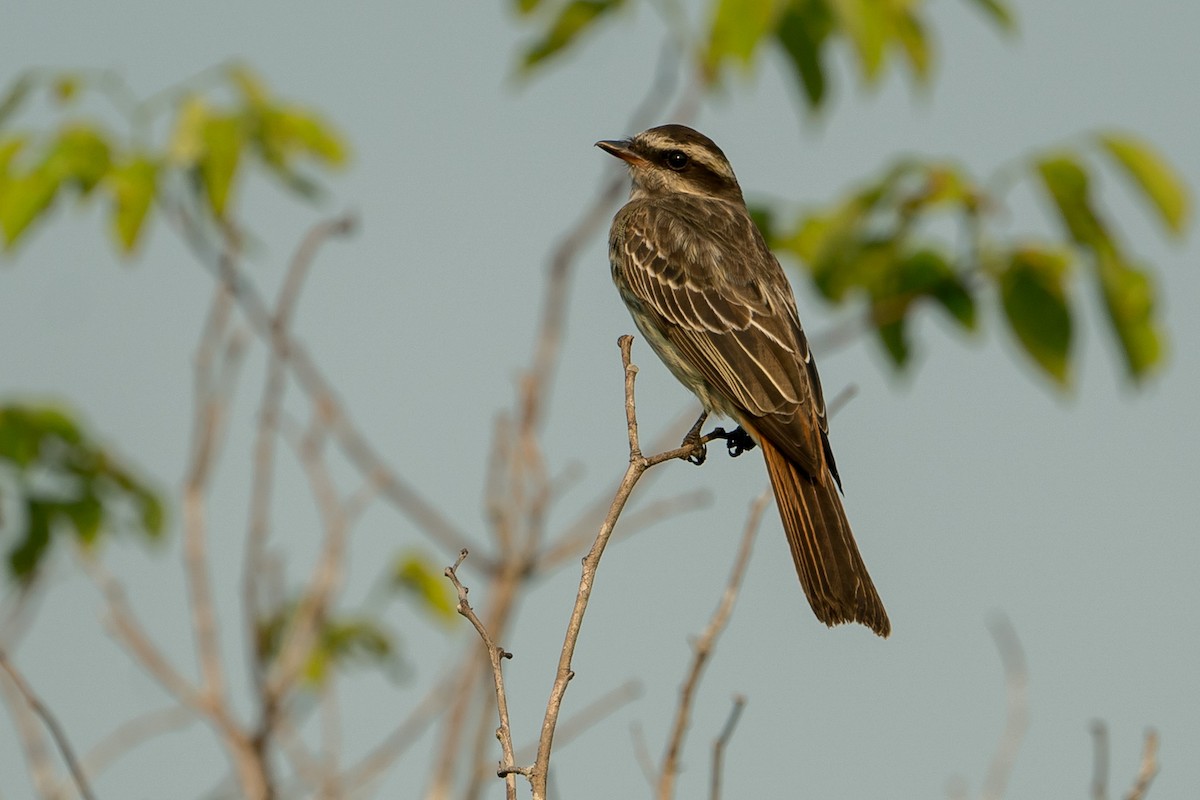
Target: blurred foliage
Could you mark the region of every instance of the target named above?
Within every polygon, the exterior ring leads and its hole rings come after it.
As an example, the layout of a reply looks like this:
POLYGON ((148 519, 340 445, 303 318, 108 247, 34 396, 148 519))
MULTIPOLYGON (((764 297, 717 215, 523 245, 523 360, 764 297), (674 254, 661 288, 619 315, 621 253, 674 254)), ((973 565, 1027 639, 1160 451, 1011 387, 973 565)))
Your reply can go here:
MULTIPOLYGON (((324 616, 318 620, 315 642, 304 662, 301 674, 305 685, 315 689, 322 689, 333 672, 352 666, 364 666, 396 671, 403 668, 393 636, 372 614, 350 615, 324 616)), ((257 651, 261 664, 268 666, 276 659, 300 607, 298 602, 290 602, 259 622, 257 628, 257 651)))
POLYGON ((0 542, 6 542, 6 574, 23 584, 33 580, 48 557, 53 537, 69 536, 85 547, 92 547, 107 533, 134 532, 148 539, 160 539, 164 528, 164 505, 157 494, 109 451, 94 443, 74 418, 62 409, 45 406, 0 404, 0 542), (12 519, 2 512, 17 511, 12 519))
MULTIPOLYGON (((880 83, 894 57, 903 61, 919 85, 929 81, 934 60, 926 0, 713 0, 699 31, 691 32, 682 7, 670 0, 645 3, 661 12, 676 38, 690 50, 686 57, 695 62, 705 85, 716 84, 727 65, 749 68, 764 50, 777 47, 783 53, 808 110, 817 111, 828 98, 831 49, 841 43, 852 51, 863 84, 870 86, 880 83)), ((520 17, 540 31, 521 53, 521 71, 528 73, 578 45, 616 10, 637 4, 632 0, 516 0, 514 7, 520 17)), ((970 0, 1003 32, 1015 31, 1015 21, 1007 6, 998 0, 970 0)))
POLYGON ((1062 387, 1070 384, 1075 309, 1071 302, 1079 264, 1102 298, 1107 325, 1114 333, 1126 372, 1135 382, 1145 378, 1163 359, 1165 339, 1156 316, 1152 275, 1125 251, 1117 231, 1098 209, 1088 155, 1109 154, 1170 235, 1183 235, 1190 213, 1186 190, 1177 175, 1150 146, 1130 135, 1103 134, 1089 151, 1061 150, 1021 161, 1014 173, 1032 182, 1047 199, 1057 221, 1057 237, 1005 237, 998 229, 1003 221, 1003 197, 955 165, 909 159, 899 162, 874 181, 833 205, 781 224, 778 212, 760 206, 753 211, 772 248, 801 262, 819 293, 834 304, 858 297, 866 298, 871 325, 894 364, 904 367, 912 351, 908 333, 910 312, 921 299, 931 301, 964 330, 974 330, 978 306, 994 296, 1018 343, 1044 373, 1062 387), (956 249, 932 234, 939 221, 948 217, 966 235, 956 249))
POLYGON ((421 608, 428 612, 431 617, 443 623, 449 624, 457 620, 457 599, 442 569, 433 567, 430 559, 416 551, 409 551, 396 559, 391 575, 390 588, 403 593, 416 600, 421 608))
POLYGON ((213 222, 224 222, 235 203, 240 182, 249 165, 262 168, 293 192, 311 198, 319 193, 318 183, 301 170, 306 161, 325 168, 342 166, 349 156, 341 136, 318 115, 304 107, 274 97, 253 72, 235 64, 208 72, 196 80, 141 101, 114 75, 106 72, 57 73, 34 69, 18 77, 0 97, 0 239, 9 251, 66 196, 85 203, 102 196, 109 209, 109 229, 120 252, 134 253, 144 236, 155 209, 167 207, 169 187, 183 187, 213 222), (20 112, 34 103, 40 93, 50 104, 58 123, 46 130, 26 131, 15 123, 20 112), (93 99, 98 105, 86 115, 74 113, 74 107, 93 99), (101 120, 119 119, 121 133, 101 120), (171 131, 162 142, 153 132, 171 131))
MULTIPOLYGON (((1164 360, 1164 335, 1157 317, 1153 276, 1120 243, 1118 233, 1100 212, 1087 156, 1103 156, 1123 174, 1172 237, 1186 234, 1191 206, 1183 181, 1159 154, 1133 134, 1103 133, 1082 148, 1040 155, 1019 164, 1020 176, 1034 181, 1057 220, 1057 233, 1048 237, 1002 237, 998 231, 1003 198, 956 165, 936 160, 904 159, 846 198, 781 224, 782 211, 764 206, 751 209, 773 248, 800 261, 820 294, 835 304, 865 300, 872 329, 895 366, 911 363, 911 312, 929 300, 966 332, 976 329, 978 306, 993 296, 1020 347, 1058 387, 1070 385, 1076 312, 1071 303, 1078 281, 1089 280, 1096 288, 1127 373, 1136 383, 1164 360), (958 248, 931 233, 947 217, 967 234, 958 248)), ((829 100, 831 47, 841 44, 851 53, 862 85, 876 86, 893 63, 904 63, 919 86, 930 82, 934 57, 925 0, 712 0, 698 32, 690 32, 681 6, 669 1, 652 3, 678 40, 689 43, 688 70, 700 76, 701 88, 711 89, 730 66, 750 70, 766 49, 779 47, 808 112, 818 112, 829 100)), ((559 3, 517 2, 518 15, 544 32, 522 55, 527 70, 580 43, 612 10, 635 2, 559 3)), ((1001 0, 969 0, 1001 33, 1015 32, 1017 21, 1001 0)))

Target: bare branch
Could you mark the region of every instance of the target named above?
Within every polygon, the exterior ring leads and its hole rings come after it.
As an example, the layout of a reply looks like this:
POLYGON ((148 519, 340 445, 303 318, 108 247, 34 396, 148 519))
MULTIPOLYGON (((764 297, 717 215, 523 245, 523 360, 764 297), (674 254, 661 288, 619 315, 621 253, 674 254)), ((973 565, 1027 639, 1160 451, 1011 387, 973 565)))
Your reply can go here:
MULTIPOLYGON (((213 378, 220 369, 213 364, 214 356, 226 339, 231 307, 231 295, 224 286, 216 286, 209 317, 199 344, 195 361, 193 400, 194 413, 191 437, 191 455, 183 490, 183 545, 185 577, 188 590, 193 632, 202 675, 202 692, 213 698, 224 696, 224 679, 212 591, 207 561, 205 493, 220 441, 228 398, 213 378)), ((232 254, 227 251, 220 257, 232 260, 232 254)))
POLYGON ((1107 800, 1107 790, 1109 783, 1109 747, 1107 727, 1102 721, 1096 720, 1091 724, 1094 752, 1094 762, 1093 777, 1091 789, 1092 800, 1107 800))
POLYGON ((457 611, 474 626, 487 651, 492 669, 499 722, 496 737, 500 742, 504 758, 496 773, 506 781, 506 797, 510 800, 516 799, 516 785, 515 776, 519 774, 529 777, 529 769, 516 766, 512 740, 502 666, 503 659, 511 659, 512 655, 494 642, 491 636, 470 605, 467 598, 468 590, 457 577, 457 570, 469 553, 464 549, 454 564, 446 568, 445 575, 453 584, 458 594, 457 611))
POLYGON ((652 466, 672 458, 685 458, 696 450, 697 446, 689 445, 649 457, 643 455, 640 448, 634 389, 638 369, 631 359, 632 336, 624 335, 618 340, 624 371, 625 406, 629 452, 629 464, 591 548, 583 560, 581 577, 561 651, 556 675, 543 720, 536 761, 529 770, 534 800, 545 800, 550 759, 557 722, 568 683, 574 676, 572 665, 573 656, 601 557, 629 498, 640 477, 652 466))
POLYGON ((981 796, 985 800, 998 800, 1003 796, 1025 733, 1028 726, 1028 672, 1024 655, 1015 631, 1008 619, 998 615, 990 621, 989 628, 993 636, 1004 669, 1008 700, 1005 728, 989 767, 981 796))
POLYGON ((331 384, 317 366, 301 343, 275 329, 273 318, 259 292, 232 260, 214 254, 195 216, 182 207, 168 207, 168 219, 176 225, 183 238, 198 258, 228 290, 254 333, 278 352, 300 387, 325 414, 331 433, 348 459, 360 473, 380 488, 382 495, 427 534, 431 539, 451 552, 457 553, 468 539, 464 534, 390 468, 354 424, 331 384))
POLYGON ((133 718, 121 724, 86 753, 80 762, 85 774, 94 778, 133 749, 149 740, 167 732, 180 729, 197 721, 197 715, 187 706, 173 706, 133 718))
POLYGON ((717 641, 727 624, 743 580, 763 511, 770 498, 770 491, 764 491, 751 504, 736 560, 720 601, 704 630, 693 646, 693 657, 690 669, 682 687, 674 722, 659 774, 657 795, 660 800, 669 800, 675 795, 675 783, 679 770, 679 762, 699 682, 717 641))
POLYGON ((356 225, 354 218, 349 215, 319 223, 311 228, 291 260, 271 318, 273 337, 280 337, 280 346, 269 348, 269 358, 262 396, 255 446, 250 512, 243 567, 242 592, 245 632, 254 655, 253 672, 258 691, 262 691, 264 653, 258 652, 257 628, 263 609, 259 587, 269 529, 269 516, 272 493, 275 448, 286 379, 284 359, 290 322, 298 301, 300 290, 319 248, 331 237, 349 235, 356 225))
MULTIPOLYGON (((567 719, 560 723, 556 736, 556 742, 560 747, 576 739, 586 731, 621 708, 637 699, 642 694, 642 683, 637 680, 629 680, 602 695, 567 719)), ((517 752, 519 762, 536 757, 537 743, 533 742, 520 748, 517 752)))
POLYGON ((446 711, 446 702, 450 696, 458 675, 450 672, 433 687, 409 713, 407 717, 381 742, 355 765, 346 771, 342 777, 341 784, 348 795, 352 795, 374 781, 406 751, 434 720, 446 711))
POLYGON ((60 789, 54 765, 44 735, 43 727, 31 709, 29 704, 11 681, 0 679, 0 691, 12 717, 16 733, 25 754, 26 765, 35 793, 44 800, 58 800, 60 789))
POLYGON ((31 709, 42 721, 51 735, 81 796, 87 800, 95 800, 95 796, 77 759, 74 750, 56 717, 34 692, 21 674, 8 658, 5 652, 0 651, 0 667, 31 709))
POLYGON ((725 749, 733 734, 747 701, 746 695, 738 694, 734 696, 730 713, 719 735, 714 741, 710 793, 710 800, 719 800, 721 791, 724 756, 725 749))
POLYGON ((1148 730, 1145 737, 1142 760, 1134 785, 1125 796, 1125 800, 1144 800, 1147 792, 1158 771, 1157 754, 1159 741, 1156 731, 1148 730))

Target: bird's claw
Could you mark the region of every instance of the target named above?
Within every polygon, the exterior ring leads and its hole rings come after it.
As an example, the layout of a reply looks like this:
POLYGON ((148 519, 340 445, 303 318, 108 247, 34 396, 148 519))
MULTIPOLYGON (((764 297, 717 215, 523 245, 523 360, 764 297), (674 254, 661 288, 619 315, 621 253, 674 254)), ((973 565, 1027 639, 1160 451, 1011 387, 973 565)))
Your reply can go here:
POLYGON ((728 452, 730 456, 736 458, 744 453, 757 447, 757 443, 753 439, 740 425, 735 431, 724 435, 728 452))
POLYGON ((693 447, 693 452, 686 457, 686 461, 700 467, 706 461, 707 455, 707 447, 703 437, 701 437, 698 429, 693 429, 683 440, 680 447, 693 447))

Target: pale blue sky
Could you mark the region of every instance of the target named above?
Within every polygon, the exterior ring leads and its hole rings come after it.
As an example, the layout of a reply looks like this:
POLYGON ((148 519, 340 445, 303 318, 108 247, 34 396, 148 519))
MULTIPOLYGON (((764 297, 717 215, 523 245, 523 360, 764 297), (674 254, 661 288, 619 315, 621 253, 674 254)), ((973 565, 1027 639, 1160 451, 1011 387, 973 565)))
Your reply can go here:
MULTIPOLYGON (((1200 536, 1199 320, 1190 307, 1200 295, 1200 238, 1172 246, 1113 175, 1102 181, 1106 206, 1139 254, 1157 267, 1172 352, 1166 370, 1140 391, 1126 384, 1089 292, 1080 292, 1082 361, 1070 396, 1056 396, 1024 361, 991 308, 970 342, 930 315, 918 326, 917 369, 897 380, 870 340, 819 358, 828 395, 855 383, 859 395, 832 422, 849 514, 895 629, 886 643, 855 627, 826 631, 808 612, 773 511, 767 515, 738 608, 701 689, 680 797, 700 796, 707 788, 708 748, 736 691, 750 700, 726 759, 727 797, 941 797, 953 775, 977 792, 1004 720, 1004 682, 984 620, 1002 610, 1020 634, 1030 669, 1031 728, 1012 777, 1010 797, 1085 797, 1092 770, 1090 721, 1110 724, 1115 793, 1133 777, 1145 727, 1160 730, 1162 768, 1152 798, 1191 797, 1200 783, 1200 536)), ((382 453, 466 529, 482 530, 483 445, 528 353, 547 252, 616 164, 591 143, 620 136, 653 71, 663 28, 648 7, 624 14, 573 57, 524 87, 510 79, 517 46, 524 38, 501 3, 178 3, 116 2, 7 4, 0 27, 0 80, 29 65, 115 67, 145 94, 228 58, 244 58, 281 94, 319 107, 349 135, 356 157, 321 213, 291 204, 262 182, 250 186, 244 215, 265 243, 251 271, 269 287, 301 232, 320 214, 354 208, 362 231, 323 252, 299 313, 298 330, 382 453)), ((1193 186, 1200 185, 1198 8, 1181 2, 1018 3, 1019 37, 999 37, 966 2, 932 4, 940 55, 934 91, 916 97, 897 73, 876 92, 855 92, 842 74, 824 119, 804 121, 775 57, 703 109, 695 124, 723 146, 748 194, 811 204, 830 200, 901 152, 952 157, 983 176, 1022 154, 1105 126, 1140 132, 1167 154, 1193 186)), ((132 267, 115 261, 97 214, 65 209, 0 269, 0 395, 66 398, 109 441, 175 491, 187 452, 191 356, 212 282, 161 226, 132 267)), ((558 788, 573 799, 645 796, 628 729, 636 720, 657 755, 688 657, 687 638, 702 628, 722 588, 748 502, 767 484, 758 458, 714 458, 702 469, 666 464, 653 497, 701 486, 715 493, 712 506, 639 534, 606 554, 576 657, 567 713, 633 676, 644 681, 644 696, 556 754, 558 788)), ((578 461, 587 475, 554 516, 564 522, 624 467, 617 336, 633 328, 609 281, 604 243, 591 242, 572 289, 571 324, 546 442, 552 470, 578 461)), ((168 701, 101 633, 96 593, 66 558, 16 659, 83 750, 131 714, 168 701)), ((506 647, 517 654, 507 669, 517 740, 532 740, 545 703, 577 573, 572 568, 537 588, 506 647)), ((450 642, 409 610, 392 614, 418 683, 386 693, 375 676, 344 683, 348 752, 377 740, 472 635, 463 625, 450 642)), ((151 744, 95 784, 101 798, 188 798, 212 786, 225 764, 204 727, 151 744)), ((256 391, 250 382, 235 403, 232 436, 211 507, 215 564, 230 651, 236 653, 236 588, 256 391)), ((154 633, 191 669, 176 538, 159 556, 122 544, 107 553, 154 633)), ((353 543, 350 602, 362 599, 377 565, 415 537, 411 525, 381 506, 365 517, 353 543)), ((690 401, 643 345, 636 345, 643 429, 654 432, 690 401)), ((301 564, 316 536, 301 480, 285 468, 274 542, 301 564)), ((7 717, 0 718, 0 799, 29 796, 19 749, 7 717)), ((418 797, 425 784, 427 743, 390 774, 383 797, 418 797)), ((1038 230, 1045 213, 1032 193, 1018 190, 1010 208, 1014 229, 1038 230)), ((801 313, 814 336, 840 318, 800 288, 801 313)))

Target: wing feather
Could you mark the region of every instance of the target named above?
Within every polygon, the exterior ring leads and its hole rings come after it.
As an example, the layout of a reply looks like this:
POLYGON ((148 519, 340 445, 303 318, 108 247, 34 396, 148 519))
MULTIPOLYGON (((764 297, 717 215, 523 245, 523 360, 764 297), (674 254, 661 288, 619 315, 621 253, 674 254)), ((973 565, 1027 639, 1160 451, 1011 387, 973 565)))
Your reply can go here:
POLYGON ((665 360, 692 387, 699 380, 718 411, 740 418, 749 417, 759 434, 767 437, 810 476, 822 481, 827 467, 837 476, 828 445, 824 401, 787 278, 742 206, 711 198, 674 196, 669 203, 651 200, 627 205, 618 219, 620 234, 613 245, 623 250, 623 258, 614 258, 614 277, 629 303, 650 316, 666 342, 653 343, 665 360))

